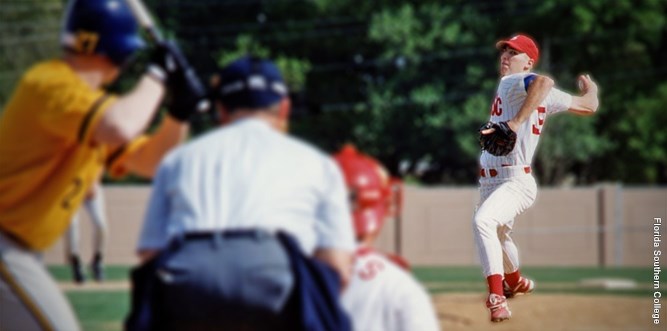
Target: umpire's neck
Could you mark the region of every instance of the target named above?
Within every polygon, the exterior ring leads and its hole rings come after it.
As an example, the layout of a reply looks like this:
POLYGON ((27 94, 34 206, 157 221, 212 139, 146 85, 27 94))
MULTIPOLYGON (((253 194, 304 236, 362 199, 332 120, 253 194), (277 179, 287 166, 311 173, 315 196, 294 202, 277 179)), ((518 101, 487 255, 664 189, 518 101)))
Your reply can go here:
POLYGON ((231 122, 247 118, 251 118, 256 119, 263 121, 267 123, 274 129, 278 131, 283 133, 287 132, 287 121, 279 118, 277 114, 273 114, 265 111, 239 111, 231 115, 231 122))
POLYGON ((258 108, 254 109, 242 108, 237 109, 228 115, 229 122, 235 122, 240 119, 251 118, 257 119, 267 123, 274 129, 281 132, 287 132, 288 128, 288 116, 285 111, 281 111, 281 107, 280 102, 271 106, 264 108, 258 108))

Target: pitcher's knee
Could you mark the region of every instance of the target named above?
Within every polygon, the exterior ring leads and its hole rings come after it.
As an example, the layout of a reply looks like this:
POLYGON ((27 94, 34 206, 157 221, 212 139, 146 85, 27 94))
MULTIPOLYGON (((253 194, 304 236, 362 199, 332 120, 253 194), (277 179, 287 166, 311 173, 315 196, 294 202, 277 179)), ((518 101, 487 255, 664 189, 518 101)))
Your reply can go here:
POLYGON ((488 217, 483 217, 483 215, 478 215, 476 214, 473 218, 472 224, 473 228, 476 233, 497 233, 498 225, 496 221, 488 217))

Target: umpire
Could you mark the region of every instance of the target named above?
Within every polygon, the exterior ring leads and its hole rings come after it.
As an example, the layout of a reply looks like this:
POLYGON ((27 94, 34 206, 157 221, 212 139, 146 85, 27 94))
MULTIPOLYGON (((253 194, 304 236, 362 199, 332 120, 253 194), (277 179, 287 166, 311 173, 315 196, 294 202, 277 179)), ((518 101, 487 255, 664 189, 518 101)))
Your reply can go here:
POLYGON ((354 240, 344 180, 339 169, 331 158, 307 143, 286 135, 290 104, 285 84, 277 67, 271 61, 244 56, 221 70, 213 92, 218 110, 226 125, 174 150, 163 161, 155 178, 153 190, 138 246, 138 253, 144 264, 133 272, 133 305, 125 329, 227 330, 349 330, 349 318, 340 310, 338 294, 350 277, 354 240))

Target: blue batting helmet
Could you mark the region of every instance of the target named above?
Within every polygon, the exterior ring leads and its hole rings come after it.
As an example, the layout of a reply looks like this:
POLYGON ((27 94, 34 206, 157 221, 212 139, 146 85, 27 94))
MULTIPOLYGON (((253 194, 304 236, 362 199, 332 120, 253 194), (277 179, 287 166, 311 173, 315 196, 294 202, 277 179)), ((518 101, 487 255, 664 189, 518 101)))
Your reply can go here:
POLYGON ((134 52, 142 48, 145 44, 140 35, 139 26, 128 4, 123 0, 69 0, 67 6, 61 34, 61 45, 67 49, 79 54, 97 54, 106 56, 114 63, 119 66, 126 62, 134 52))

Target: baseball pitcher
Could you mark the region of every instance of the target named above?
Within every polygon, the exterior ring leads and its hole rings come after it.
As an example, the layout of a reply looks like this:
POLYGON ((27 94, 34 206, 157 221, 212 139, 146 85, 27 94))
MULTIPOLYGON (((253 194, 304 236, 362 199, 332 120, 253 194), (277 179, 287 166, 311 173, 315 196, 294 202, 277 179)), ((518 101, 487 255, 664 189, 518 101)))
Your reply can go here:
POLYGON ((581 91, 581 96, 573 96, 555 88, 553 79, 531 72, 539 60, 539 50, 532 38, 522 34, 518 34, 508 39, 499 41, 495 47, 500 50, 499 63, 500 81, 491 108, 490 123, 480 129, 480 144, 484 150, 480 157, 480 202, 473 218, 473 232, 484 274, 490 291, 485 304, 490 311, 492 322, 499 322, 510 318, 511 314, 506 300, 517 295, 531 293, 535 288, 534 282, 522 276, 519 270, 518 250, 510 235, 515 217, 531 206, 536 198, 537 188, 532 172, 531 163, 547 117, 553 114, 566 111, 582 115, 592 115, 598 108, 598 85, 587 75, 582 75, 578 78, 581 91))

